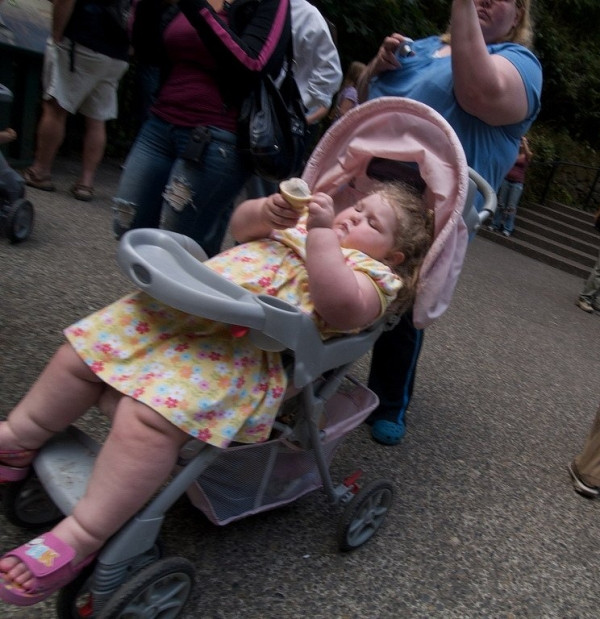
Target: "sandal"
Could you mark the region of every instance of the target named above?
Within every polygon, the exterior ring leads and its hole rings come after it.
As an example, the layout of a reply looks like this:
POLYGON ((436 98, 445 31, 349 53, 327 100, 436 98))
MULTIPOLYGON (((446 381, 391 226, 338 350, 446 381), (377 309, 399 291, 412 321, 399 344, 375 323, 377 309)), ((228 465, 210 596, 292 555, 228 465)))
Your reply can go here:
POLYGON ((40 176, 31 168, 27 168, 23 173, 23 177, 25 181, 26 185, 37 189, 50 192, 55 190, 56 188, 52 181, 51 175, 40 176))
POLYGON ((70 190, 71 194, 78 200, 83 201, 91 201, 94 195, 94 191, 93 187, 85 185, 79 183, 75 183, 70 190))
MULTIPOLYGON (((0 483, 10 483, 20 481, 26 478, 30 469, 30 465, 15 467, 4 464, 0 464, 0 483)), ((18 459, 29 455, 34 456, 38 452, 35 450, 0 450, 0 461, 9 461, 12 459, 18 459)))
POLYGON ((26 566, 33 576, 33 583, 27 589, 15 583, 8 582, 5 578, 5 573, 0 573, 0 600, 19 606, 29 606, 42 601, 75 579, 81 571, 95 559, 98 553, 94 553, 76 565, 72 564, 76 551, 69 545, 59 539, 52 533, 48 532, 5 554, 2 558, 15 557, 26 566))

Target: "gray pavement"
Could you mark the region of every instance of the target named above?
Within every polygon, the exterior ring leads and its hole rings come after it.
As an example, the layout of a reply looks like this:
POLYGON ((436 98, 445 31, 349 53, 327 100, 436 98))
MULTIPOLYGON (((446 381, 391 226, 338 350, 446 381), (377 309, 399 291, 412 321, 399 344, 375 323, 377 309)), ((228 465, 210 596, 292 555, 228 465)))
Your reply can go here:
MULTIPOLYGON (((587 315, 573 305, 582 280, 478 237, 472 242, 451 309, 427 331, 405 441, 395 449, 373 444, 364 426, 349 435, 333 464, 336 479, 361 466, 369 475, 391 477, 396 489, 395 502, 380 533, 364 547, 350 554, 338 554, 334 538, 339 515, 318 491, 285 508, 246 519, 221 528, 212 525, 183 499, 169 513, 162 531, 167 553, 190 558, 196 565, 197 583, 184 618, 262 618, 523 617, 598 618, 599 505, 573 493, 565 467, 580 447, 600 399, 600 315, 587 315)), ((110 234, 110 203, 119 175, 118 165, 107 163, 101 169, 94 203, 76 202, 66 191, 77 174, 77 164, 60 160, 57 170, 58 193, 27 191, 38 215, 33 237, 17 247, 0 238, 0 417, 5 416, 31 383, 60 341, 62 327, 131 289, 114 262, 116 244, 110 234)), ((53 598, 38 607, 19 610, 0 603, 0 618, 55 617, 53 598)), ((8 549, 32 536, 14 527, 0 513, 0 548, 8 549)), ((92 412, 80 422, 93 433, 102 433, 105 424, 92 412)), ((357 377, 365 378, 366 359, 357 364, 357 377)))

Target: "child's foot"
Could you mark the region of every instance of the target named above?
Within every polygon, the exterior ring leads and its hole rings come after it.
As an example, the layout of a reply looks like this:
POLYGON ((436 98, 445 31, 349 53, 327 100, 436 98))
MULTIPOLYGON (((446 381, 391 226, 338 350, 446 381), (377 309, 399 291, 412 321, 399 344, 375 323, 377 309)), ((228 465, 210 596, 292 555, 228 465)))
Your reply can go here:
POLYGON ((20 606, 28 606, 42 601, 63 587, 77 577, 81 570, 93 561, 97 553, 93 553, 81 560, 74 548, 57 537, 52 532, 48 532, 8 553, 0 559, 0 600, 20 606))
POLYGON ((15 130, 11 128, 7 128, 7 129, 0 131, 0 145, 3 144, 9 143, 17 139, 17 134, 15 130))

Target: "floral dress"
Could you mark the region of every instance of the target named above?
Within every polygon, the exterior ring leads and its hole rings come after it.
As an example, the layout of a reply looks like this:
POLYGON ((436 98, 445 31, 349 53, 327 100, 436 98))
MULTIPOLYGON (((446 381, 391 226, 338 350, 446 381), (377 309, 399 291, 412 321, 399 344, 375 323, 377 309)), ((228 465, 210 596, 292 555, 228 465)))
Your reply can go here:
MULTIPOLYGON (((279 353, 260 350, 250 342, 248 335, 237 337, 229 325, 185 313, 165 305, 140 291, 130 294, 67 328, 64 334, 79 355, 98 377, 117 390, 147 405, 191 436, 224 449, 233 441, 247 443, 263 441, 267 439, 287 386, 287 379, 279 353)), ((304 261, 306 228, 304 218, 296 228, 274 232, 270 238, 239 245, 208 260, 205 264, 253 293, 267 293, 289 302, 314 318, 324 339, 335 334, 314 311, 308 290, 308 277, 304 261)), ((381 297, 383 313, 402 285, 401 281, 388 267, 358 251, 343 249, 347 263, 370 276, 381 297)))

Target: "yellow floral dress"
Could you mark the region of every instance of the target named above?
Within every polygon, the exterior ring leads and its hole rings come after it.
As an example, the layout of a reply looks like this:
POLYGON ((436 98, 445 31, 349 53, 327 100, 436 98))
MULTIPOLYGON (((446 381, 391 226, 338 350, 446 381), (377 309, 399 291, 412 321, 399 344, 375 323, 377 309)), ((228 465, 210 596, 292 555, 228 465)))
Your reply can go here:
MULTIPOLYGON (((150 407, 193 437, 219 447, 227 447, 232 441, 249 443, 267 440, 287 385, 287 378, 282 366, 280 353, 263 351, 252 345, 247 335, 239 337, 229 325, 190 315, 167 306, 138 290, 65 329, 66 337, 82 359, 104 382, 150 407)), ((315 312, 308 293, 308 278, 304 262, 306 231, 304 218, 296 228, 273 233, 270 238, 237 246, 205 262, 213 269, 252 292, 276 296, 296 306, 314 318, 324 339, 337 333, 325 324, 315 312)), ((347 263, 370 276, 381 297, 383 313, 403 283, 388 267, 358 251, 343 249, 347 263)))

